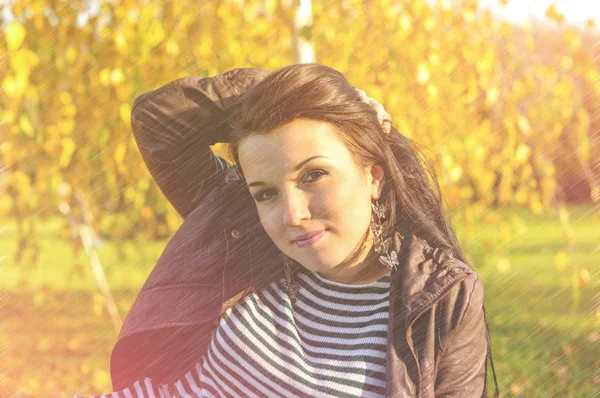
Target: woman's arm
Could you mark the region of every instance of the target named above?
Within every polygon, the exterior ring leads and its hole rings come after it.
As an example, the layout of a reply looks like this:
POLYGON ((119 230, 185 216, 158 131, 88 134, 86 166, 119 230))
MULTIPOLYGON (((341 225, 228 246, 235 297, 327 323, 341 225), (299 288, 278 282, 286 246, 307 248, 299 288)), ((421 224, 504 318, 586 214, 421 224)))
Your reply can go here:
POLYGON ((96 396, 82 396, 77 394, 72 398, 98 398, 111 396, 126 397, 157 397, 184 397, 188 396, 199 397, 203 396, 201 384, 202 370, 202 360, 191 369, 187 369, 179 375, 179 378, 172 383, 164 383, 154 382, 151 377, 143 377, 116 391, 96 396))
POLYGON ((231 166, 223 159, 215 155, 209 147, 218 142, 229 142, 229 127, 226 118, 226 110, 235 99, 250 87, 264 79, 270 72, 264 69, 252 68, 237 68, 213 77, 188 76, 171 82, 157 89, 141 95, 134 102, 131 120, 132 131, 145 163, 162 192, 183 218, 187 217, 214 183, 220 183, 224 178, 224 174, 231 166))

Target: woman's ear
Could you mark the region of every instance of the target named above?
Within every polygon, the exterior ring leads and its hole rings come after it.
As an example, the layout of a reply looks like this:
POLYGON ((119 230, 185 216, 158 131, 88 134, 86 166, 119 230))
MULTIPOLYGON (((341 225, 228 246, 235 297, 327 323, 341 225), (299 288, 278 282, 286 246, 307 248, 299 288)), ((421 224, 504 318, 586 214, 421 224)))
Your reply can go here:
POLYGON ((369 172, 371 176, 371 197, 373 200, 380 199, 385 179, 384 170, 379 164, 374 164, 367 168, 367 172, 369 172))

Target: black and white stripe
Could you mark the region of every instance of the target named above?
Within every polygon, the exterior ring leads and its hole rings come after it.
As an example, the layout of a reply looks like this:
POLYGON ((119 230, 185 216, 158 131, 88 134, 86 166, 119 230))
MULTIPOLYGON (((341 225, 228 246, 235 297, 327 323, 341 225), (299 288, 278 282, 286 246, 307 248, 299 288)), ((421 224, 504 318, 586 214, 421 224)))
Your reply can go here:
POLYGON ((367 285, 348 285, 327 280, 315 273, 303 269, 298 275, 299 289, 293 307, 286 293, 282 291, 282 280, 271 284, 260 292, 247 296, 224 313, 210 345, 206 356, 172 386, 153 386, 150 378, 145 378, 143 383, 137 382, 133 387, 104 397, 282 397, 307 396, 330 397, 385 397, 385 363, 390 279, 389 275, 367 285))
POLYGON ((213 396, 328 396, 385 396, 385 362, 387 325, 389 304, 389 275, 369 285, 346 285, 327 280, 315 273, 304 271, 298 275, 300 287, 297 300, 292 308, 289 298, 281 289, 281 282, 272 284, 257 294, 250 295, 229 309, 223 316, 203 365, 202 382, 211 386, 202 386, 213 396))

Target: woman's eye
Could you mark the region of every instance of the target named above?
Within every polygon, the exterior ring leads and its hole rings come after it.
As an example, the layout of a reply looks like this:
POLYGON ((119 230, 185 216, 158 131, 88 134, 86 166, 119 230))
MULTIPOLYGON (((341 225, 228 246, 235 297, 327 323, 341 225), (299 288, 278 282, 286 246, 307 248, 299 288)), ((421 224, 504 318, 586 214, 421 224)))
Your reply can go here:
MULTIPOLYGON (((307 182, 313 182, 320 179, 322 176, 328 174, 326 171, 320 170, 313 170, 306 174, 306 176, 313 177, 306 181, 307 182)), ((261 191, 254 196, 255 200, 258 202, 265 201, 269 199, 270 199, 270 197, 264 195, 266 194, 273 191, 272 189, 267 189, 262 191, 261 191)))
POLYGON ((268 199, 269 198, 265 198, 264 195, 266 193, 271 191, 273 190, 264 190, 260 192, 255 196, 255 200, 258 202, 263 201, 268 199))
POLYGON ((322 170, 314 170, 308 173, 307 172, 307 176, 317 176, 308 181, 311 182, 317 180, 322 176, 327 174, 328 173, 322 170))

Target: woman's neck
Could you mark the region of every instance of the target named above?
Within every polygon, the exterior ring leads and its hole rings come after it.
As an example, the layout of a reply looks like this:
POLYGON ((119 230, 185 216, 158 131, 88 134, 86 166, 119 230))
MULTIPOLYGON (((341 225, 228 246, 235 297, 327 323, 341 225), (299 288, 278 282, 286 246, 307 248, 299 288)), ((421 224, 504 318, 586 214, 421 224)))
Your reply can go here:
POLYGON ((384 276, 390 274, 391 270, 379 261, 379 254, 374 251, 372 246, 367 252, 366 256, 361 262, 360 260, 352 266, 343 263, 325 272, 319 272, 319 275, 326 279, 336 282, 346 284, 367 284, 378 280, 384 276))

